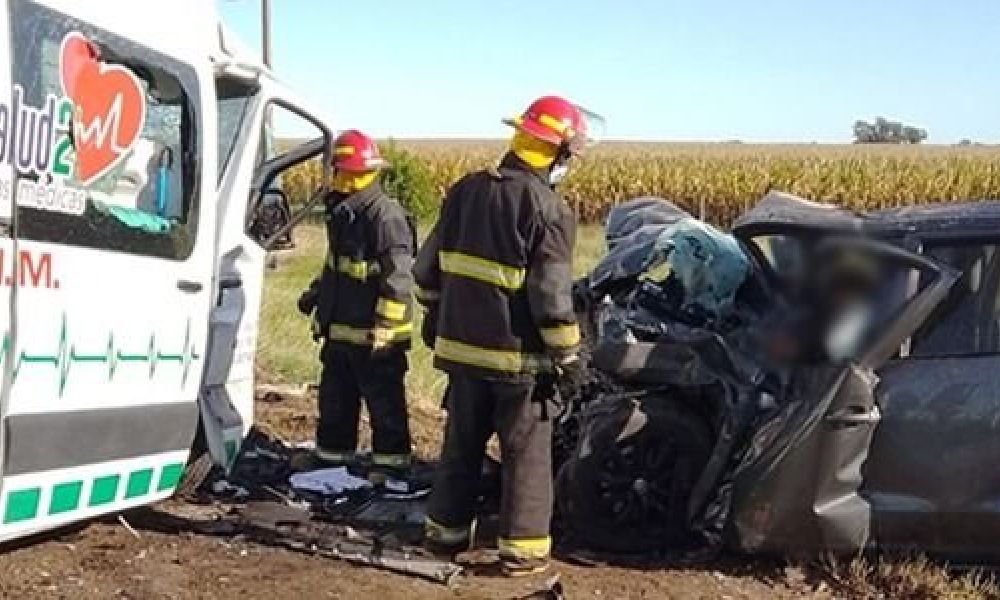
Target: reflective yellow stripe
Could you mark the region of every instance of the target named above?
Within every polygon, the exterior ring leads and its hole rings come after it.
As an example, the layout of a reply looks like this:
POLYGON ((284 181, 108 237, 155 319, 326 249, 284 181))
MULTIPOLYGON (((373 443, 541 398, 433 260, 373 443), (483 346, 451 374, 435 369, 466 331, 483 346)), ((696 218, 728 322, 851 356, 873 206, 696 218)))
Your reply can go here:
POLYGON ((351 326, 339 324, 330 324, 328 331, 329 340, 344 341, 360 345, 365 345, 370 343, 370 339, 371 329, 357 328, 351 326))
POLYGON ((525 269, 510 266, 482 258, 458 252, 448 251, 440 251, 439 256, 439 262, 441 270, 449 274, 466 277, 511 290, 517 290, 523 286, 526 274, 525 269))
POLYGON ((408 467, 411 463, 411 456, 408 454, 383 454, 373 453, 372 458, 373 465, 391 467, 408 467))
POLYGON ((337 257, 336 264, 334 264, 334 258, 331 254, 328 259, 328 266, 332 269, 355 279, 363 281, 368 278, 371 263, 362 260, 356 261, 344 256, 337 257))
POLYGON ((335 155, 342 156, 349 156, 355 154, 355 148, 351 146, 336 146, 334 152, 335 150, 335 155))
POLYGON ((574 323, 547 328, 540 329, 540 333, 544 343, 548 346, 558 348, 565 348, 574 346, 580 343, 581 336, 578 325, 574 323))
POLYGON ((514 539, 498 538, 498 549, 501 556, 505 555, 520 558, 547 558, 551 549, 551 537, 547 537, 514 539))
POLYGON ((415 296, 421 304, 426 304, 435 302, 440 299, 440 292, 433 290, 428 290, 418 286, 415 289, 415 296))
MULTIPOLYGON (((371 345, 374 334, 374 330, 369 328, 363 328, 342 324, 330 324, 328 331, 328 339, 335 341, 343 341, 359 345, 371 345)), ((388 329, 389 335, 388 343, 403 341, 410 339, 413 327, 411 322, 388 329)))
POLYGON ((545 356, 514 351, 506 351, 483 348, 444 338, 438 337, 435 341, 434 351, 441 358, 452 362, 469 365, 491 370, 512 373, 530 373, 551 370, 551 361, 545 356))
POLYGON ((569 124, 563 122, 550 115, 544 113, 539 115, 538 120, 541 124, 553 130, 566 138, 573 137, 574 131, 569 124))
POLYGON ((403 303, 387 298, 379 297, 376 306, 376 312, 386 319, 394 321, 399 321, 405 318, 407 305, 403 303))
POLYGON ((317 446, 314 451, 315 455, 321 460, 328 462, 344 463, 353 461, 356 455, 353 453, 337 452, 329 451, 317 446))
POLYGON ((429 517, 425 517, 424 525, 425 535, 430 540, 448 545, 465 543, 469 541, 471 530, 471 524, 463 527, 448 527, 438 523, 429 517))

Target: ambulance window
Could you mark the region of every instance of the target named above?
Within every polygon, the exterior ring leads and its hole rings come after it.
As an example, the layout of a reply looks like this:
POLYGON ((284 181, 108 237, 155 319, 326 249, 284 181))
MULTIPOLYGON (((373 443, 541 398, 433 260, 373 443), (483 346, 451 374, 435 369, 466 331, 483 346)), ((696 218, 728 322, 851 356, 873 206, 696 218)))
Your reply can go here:
POLYGON ((218 153, 219 165, 218 176, 221 183, 240 136, 251 100, 256 96, 259 87, 233 78, 219 77, 216 81, 218 124, 218 153))
POLYGON ((196 235, 201 146, 198 80, 193 68, 156 51, 29 1, 12 2, 14 65, 14 88, 9 127, 19 133, 14 158, 18 179, 16 187, 17 235, 27 239, 182 260, 190 255, 196 235))

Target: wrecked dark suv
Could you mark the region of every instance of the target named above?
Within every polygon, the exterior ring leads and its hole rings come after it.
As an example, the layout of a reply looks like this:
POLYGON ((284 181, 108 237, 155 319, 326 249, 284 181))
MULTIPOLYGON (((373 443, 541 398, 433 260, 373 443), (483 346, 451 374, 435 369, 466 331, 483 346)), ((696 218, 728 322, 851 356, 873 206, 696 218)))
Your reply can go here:
POLYGON ((1000 401, 1000 203, 930 205, 858 214, 773 192, 734 224, 731 236, 707 227, 664 200, 643 198, 617 207, 605 228, 610 253, 574 289, 590 355, 592 380, 558 419, 555 448, 558 527, 570 543, 618 553, 657 551, 700 554, 723 549, 766 554, 806 554, 900 548, 968 560, 1000 560, 1000 401))

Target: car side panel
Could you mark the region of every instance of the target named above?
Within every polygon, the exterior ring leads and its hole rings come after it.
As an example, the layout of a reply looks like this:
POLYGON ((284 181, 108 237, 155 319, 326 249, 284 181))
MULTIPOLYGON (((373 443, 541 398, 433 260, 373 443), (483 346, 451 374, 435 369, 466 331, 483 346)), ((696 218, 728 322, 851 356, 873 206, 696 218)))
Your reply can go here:
POLYGON ((822 550, 850 553, 864 547, 869 537, 870 508, 866 499, 857 493, 861 485, 861 470, 876 423, 860 419, 848 425, 837 420, 843 414, 866 415, 874 408, 873 375, 861 366, 802 369, 797 375, 796 390, 784 412, 758 431, 752 446, 767 449, 740 471, 734 492, 733 537, 739 550, 752 553, 813 555, 822 550))
POLYGON ((872 504, 875 543, 882 547, 915 548, 931 553, 972 558, 1000 558, 996 540, 1000 538, 1000 462, 1000 355, 986 355, 949 358, 907 359, 893 361, 882 369, 877 399, 882 415, 865 469, 864 494, 872 504))

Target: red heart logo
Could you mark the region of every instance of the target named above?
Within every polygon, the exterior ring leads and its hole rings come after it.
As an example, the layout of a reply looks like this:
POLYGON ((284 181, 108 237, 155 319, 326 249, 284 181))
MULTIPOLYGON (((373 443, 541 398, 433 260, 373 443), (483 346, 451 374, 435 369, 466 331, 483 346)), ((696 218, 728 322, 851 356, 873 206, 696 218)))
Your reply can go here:
POLYGON ((79 32, 71 32, 63 39, 60 56, 60 80, 64 92, 74 103, 73 133, 76 162, 75 176, 84 185, 88 185, 109 171, 127 154, 141 133, 145 116, 145 95, 139 81, 131 71, 121 65, 109 65, 99 61, 95 47, 79 32))

